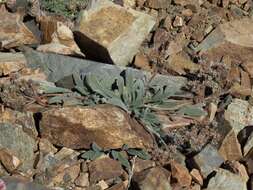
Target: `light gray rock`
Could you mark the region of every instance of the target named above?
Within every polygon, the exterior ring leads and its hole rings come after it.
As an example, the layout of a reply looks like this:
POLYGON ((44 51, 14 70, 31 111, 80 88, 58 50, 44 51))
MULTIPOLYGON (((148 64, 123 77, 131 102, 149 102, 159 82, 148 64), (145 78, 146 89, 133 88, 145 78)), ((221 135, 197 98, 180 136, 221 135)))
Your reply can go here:
POLYGON ((211 178, 211 179, 206 190, 247 190, 247 186, 245 180, 244 182, 243 178, 238 175, 232 173, 226 170, 219 168, 221 169, 218 169, 216 174, 215 177, 211 178))
POLYGON ((194 162, 200 170, 204 178, 205 178, 212 172, 220 166, 224 161, 223 159, 216 149, 212 146, 211 145, 207 145, 200 153, 193 157, 193 160, 194 162))
POLYGON ((7 148, 13 152, 18 157, 22 163, 22 164, 19 169, 25 172, 31 169, 33 169, 34 157, 34 152, 37 148, 36 141, 26 133, 23 131, 22 126, 18 125, 15 125, 7 123, 0 123, 0 148, 7 148))
POLYGON ((88 59, 91 58, 103 62, 108 62, 116 64, 116 65, 125 66, 131 62, 133 57, 137 52, 141 44, 153 27, 155 23, 155 21, 152 17, 148 15, 134 10, 130 8, 122 7, 113 3, 108 0, 99 0, 94 7, 82 13, 79 19, 79 23, 77 25, 75 30, 75 34, 77 38, 77 42, 80 47, 80 49, 84 52, 88 59))

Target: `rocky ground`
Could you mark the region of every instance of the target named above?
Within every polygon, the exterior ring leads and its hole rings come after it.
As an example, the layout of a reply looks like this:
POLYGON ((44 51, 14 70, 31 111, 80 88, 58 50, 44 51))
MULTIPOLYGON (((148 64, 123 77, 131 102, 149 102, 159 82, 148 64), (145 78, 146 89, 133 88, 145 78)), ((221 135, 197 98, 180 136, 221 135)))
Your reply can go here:
POLYGON ((127 190, 253 190, 253 102, 252 92, 253 64, 253 0, 93 0, 0 0, 0 184, 0 190, 62 190, 127 190))

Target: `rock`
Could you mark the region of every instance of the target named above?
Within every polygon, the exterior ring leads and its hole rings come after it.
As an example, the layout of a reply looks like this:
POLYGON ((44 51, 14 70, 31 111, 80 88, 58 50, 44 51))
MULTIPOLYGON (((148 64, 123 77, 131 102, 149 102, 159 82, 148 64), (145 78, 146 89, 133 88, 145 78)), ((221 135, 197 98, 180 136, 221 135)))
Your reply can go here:
POLYGON ((212 172, 220 166, 224 161, 222 157, 221 157, 216 149, 210 145, 207 145, 202 151, 195 156, 194 155, 193 160, 197 167, 199 168, 202 175, 205 178, 212 172))
POLYGON ((75 181, 75 185, 79 187, 88 187, 89 185, 89 174, 87 173, 83 173, 81 172, 77 179, 75 181))
POLYGON ((15 177, 6 177, 2 179, 4 181, 6 185, 6 189, 9 190, 9 189, 12 190, 51 190, 47 188, 38 184, 28 181, 23 180, 15 177))
POLYGON ((246 156, 244 159, 247 169, 249 175, 252 175, 253 173, 253 149, 251 149, 251 150, 246 156))
POLYGON ((234 174, 230 172, 220 168, 221 169, 218 169, 216 174, 215 177, 211 178, 207 188, 206 190, 243 190, 247 190, 247 186, 245 181, 238 175, 234 174))
POLYGON ((91 143, 96 142, 101 147, 105 149, 114 149, 121 148, 125 143, 130 147, 137 147, 142 148, 147 147, 152 147, 153 143, 150 136, 143 127, 133 120, 131 120, 127 114, 119 108, 108 105, 99 105, 94 107, 68 107, 57 109, 52 109, 43 113, 42 119, 40 125, 40 129, 42 137, 47 139, 55 145, 68 147, 73 149, 90 148, 91 143))
POLYGON ((36 44, 39 42, 37 38, 35 36, 25 25, 22 20, 23 20, 22 16, 17 13, 10 13, 3 7, 5 6, 1 6, 0 9, 1 9, 0 14, 0 26, 1 26, 0 30, 0 34, 1 38, 0 40, 1 44, 0 49, 4 48, 7 49, 20 46, 23 45, 36 44))
POLYGON ((8 176, 9 174, 8 173, 2 164, 0 164, 0 178, 4 176, 8 176))
POLYGON ((248 102, 240 99, 233 99, 232 103, 230 104, 225 112, 224 116, 225 118, 229 123, 235 133, 236 137, 240 131, 246 126, 252 125, 253 123, 253 109, 248 102))
POLYGON ((244 146, 243 151, 245 157, 252 149, 253 151, 253 132, 251 132, 250 136, 249 136, 245 145, 244 146))
POLYGON ((172 20, 170 16, 168 16, 170 15, 166 16, 166 19, 165 17, 163 24, 163 26, 168 32, 171 28, 172 24, 172 20))
POLYGON ((144 55, 142 54, 138 54, 136 56, 135 55, 134 64, 136 67, 146 71, 152 71, 152 67, 150 66, 148 58, 144 55))
POLYGON ((246 167, 244 165, 237 161, 232 161, 227 163, 229 166, 230 167, 229 170, 238 175, 241 176, 242 179, 247 183, 247 182, 249 179, 249 177, 247 173, 246 167))
POLYGON ((99 185, 101 189, 104 190, 108 188, 109 187, 107 183, 103 180, 102 180, 97 183, 98 187, 99 185))
POLYGON ((142 42, 151 30, 155 23, 155 20, 150 16, 132 9, 127 9, 118 5, 114 4, 107 0, 102 0, 97 2, 96 7, 88 10, 89 11, 85 11, 80 15, 79 23, 75 30, 75 35, 76 35, 78 44, 89 60, 91 58, 97 61, 110 63, 114 63, 118 65, 124 66, 131 62, 133 57, 137 53, 138 49, 142 42))
POLYGON ((23 54, 19 53, 0 53, 0 76, 8 75, 14 72, 17 72, 24 68, 26 65, 26 60, 23 54))
POLYGON ((195 169, 192 169, 190 173, 191 175, 193 180, 197 183, 202 186, 203 184, 203 178, 200 173, 199 170, 195 169))
POLYGON ((176 27, 182 27, 184 23, 183 18, 179 16, 176 16, 173 22, 173 26, 176 27))
POLYGON ((222 7, 226 7, 224 8, 228 7, 229 3, 230 0, 222 0, 222 7))
POLYGON ((111 159, 107 157, 103 157, 91 162, 88 167, 89 167, 90 181, 93 184, 100 181, 101 180, 105 180, 112 179, 118 177, 123 174, 123 170, 120 163, 118 161, 111 159))
POLYGON ((134 173, 137 173, 149 168, 155 167, 155 162, 150 160, 146 160, 140 159, 137 157, 135 161, 134 173))
POLYGON ((51 142, 44 138, 40 138, 42 139, 39 139, 39 148, 40 152, 42 152, 44 154, 52 153, 56 153, 57 151, 57 150, 51 143, 51 142))
POLYGON ((22 126, 18 125, 14 125, 6 123, 0 123, 0 148, 6 148, 13 152, 20 160, 22 164, 19 169, 20 170, 26 172, 29 170, 33 169, 34 159, 34 152, 37 148, 36 141, 26 133, 23 131, 22 126))
POLYGON ((84 56, 84 54, 82 53, 74 40, 74 36, 71 30, 61 22, 57 22, 55 31, 52 35, 52 41, 48 44, 41 45, 37 47, 37 50, 43 52, 48 52, 61 54, 66 55, 73 55, 84 56))
POLYGON ((240 160, 242 157, 241 145, 240 144, 234 131, 235 130, 230 130, 223 140, 219 148, 219 152, 222 157, 226 160, 232 161, 233 160, 240 160))
POLYGON ((139 173, 134 174, 133 179, 133 180, 136 184, 138 189, 143 190, 172 190, 172 188, 169 182, 168 177, 168 170, 167 172, 164 168, 158 167, 153 167, 155 168, 148 169, 143 171, 139 173))
POLYGON ((252 22, 252 18, 245 18, 241 19, 235 20, 220 25, 207 36, 200 44, 195 50, 204 56, 208 57, 210 60, 214 61, 221 60, 220 58, 225 55, 229 55, 236 62, 242 62, 244 67, 249 73, 252 78, 253 74, 252 66, 253 54, 252 55, 253 47, 253 43, 252 38, 253 28, 251 24, 252 22), (238 27, 241 30, 237 30, 238 27))
POLYGON ((174 161, 173 161, 170 163, 171 169, 172 178, 174 178, 178 184, 182 187, 190 187, 192 178, 187 168, 184 166, 174 161))
POLYGON ((133 8, 137 7, 136 6, 136 0, 123 0, 124 7, 133 8))
POLYGON ((171 2, 170 0, 146 0, 146 6, 154 9, 164 9, 168 8, 171 2))
POLYGON ((4 123, 17 124, 22 126, 24 132, 28 134, 30 136, 35 139, 37 138, 38 134, 35 124, 33 116, 33 113, 29 112, 21 112, 12 110, 7 108, 8 109, 4 109, 4 112, 0 111, 0 123, 4 123))
POLYGON ((7 170, 7 171, 11 173, 18 168, 21 164, 20 159, 16 157, 14 153, 7 149, 3 148, 4 149, 0 149, 0 161, 2 164, 7 170))
POLYGON ((126 184, 124 182, 120 182, 122 183, 119 183, 115 185, 114 185, 106 190, 126 190, 126 184))

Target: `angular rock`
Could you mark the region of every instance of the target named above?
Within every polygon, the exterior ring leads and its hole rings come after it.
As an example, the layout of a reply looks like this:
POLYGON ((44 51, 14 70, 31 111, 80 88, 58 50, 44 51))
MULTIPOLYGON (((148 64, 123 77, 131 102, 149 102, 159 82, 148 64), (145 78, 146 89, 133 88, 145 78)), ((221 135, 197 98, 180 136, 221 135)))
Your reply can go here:
POLYGON ((225 112, 224 116, 225 118, 229 123, 235 133, 236 137, 237 136, 239 132, 247 126, 248 126, 253 124, 253 107, 246 101, 239 99, 234 99, 225 112))
POLYGON ((173 26, 176 27, 182 27, 184 23, 183 20, 183 18, 179 16, 176 16, 173 22, 173 26))
POLYGON ((252 149, 253 151, 253 132, 251 132, 251 134, 248 138, 246 143, 243 149, 243 153, 245 157, 252 149))
POLYGON ((126 190, 126 185, 123 181, 122 183, 117 183, 119 184, 114 185, 106 190, 126 190))
POLYGON ((0 123, 4 123, 17 124, 22 126, 24 132, 26 133, 33 138, 37 138, 38 134, 35 124, 33 116, 34 115, 30 112, 20 112, 12 110, 7 108, 8 109, 4 109, 4 112, 0 111, 0 123))
POLYGON ((225 160, 221 157, 216 149, 210 145, 207 145, 202 151, 195 156, 194 155, 193 160, 197 167, 199 168, 202 175, 205 178, 212 172, 220 166, 224 161, 225 160))
POLYGON ((170 0, 147 0, 146 2, 146 6, 147 6, 154 9, 164 9, 168 8, 171 2, 170 0))
POLYGON ((145 160, 137 158, 136 158, 135 162, 134 173, 137 173, 149 168, 155 167, 155 162, 150 160, 145 160))
POLYGON ((42 119, 40 125, 40 129, 42 137, 47 139, 55 145, 68 147, 73 149, 90 148, 91 143, 96 142, 101 147, 105 149, 114 149, 121 148, 125 143, 130 147, 137 147, 142 148, 147 147, 152 147, 152 140, 148 132, 140 125, 129 117, 125 112, 118 108, 108 105, 99 105, 94 107, 68 107, 50 110, 43 113, 42 119))
POLYGON ((232 130, 230 130, 223 140, 219 148, 219 152, 222 157, 226 160, 232 161, 233 160, 239 160, 243 157, 242 156, 241 146, 234 131, 232 130))
POLYGON ((33 44, 37 44, 38 40, 35 36, 25 25, 22 20, 23 20, 22 16, 17 13, 11 13, 7 11, 4 7, 5 6, 1 6, 0 9, 1 9, 0 14, 0 27, 1 25, 0 32, 0 49, 4 48, 7 49, 23 45, 33 44))
POLYGON ((61 54, 66 55, 73 55, 84 56, 83 53, 82 53, 74 40, 74 36, 71 30, 61 22, 57 22, 55 31, 52 35, 52 41, 48 44, 46 44, 38 46, 37 50, 43 52, 48 52, 61 54))
POLYGON ((190 187, 192 179, 192 178, 187 168, 184 166, 174 161, 173 160, 170 164, 171 168, 171 172, 172 178, 174 178, 178 184, 182 187, 190 187))
POLYGON ((119 162, 115 160, 111 159, 107 157, 103 157, 91 162, 88 167, 89 167, 90 181, 93 184, 101 180, 105 180, 112 179, 118 177, 123 174, 123 170, 119 162))
POLYGON ((215 177, 211 178, 211 179, 206 190, 243 190, 247 190, 247 186, 245 181, 238 175, 234 174, 230 172, 220 168, 221 169, 218 169, 216 174, 215 177))
POLYGON ((36 141, 26 133, 23 131, 22 126, 18 125, 14 125, 6 123, 0 123, 0 148, 7 148, 11 151, 19 158, 22 163, 22 164, 19 169, 20 170, 26 172, 29 170, 33 169, 34 159, 34 152, 37 148, 36 141))
POLYGON ((98 1, 95 7, 83 12, 79 19, 79 23, 75 31, 75 33, 79 47, 84 52, 88 59, 93 59, 97 61, 110 63, 114 63, 118 65, 124 66, 131 62, 133 57, 137 52, 139 47, 154 25, 155 23, 154 19, 150 16, 132 9, 127 9, 118 5, 114 4, 107 0, 98 1))
POLYGON ((227 164, 226 167, 228 164, 229 170, 238 175, 241 176, 241 177, 246 183, 249 179, 249 177, 247 173, 246 167, 244 165, 237 161, 233 161, 226 163, 227 164))
POLYGON ((136 67, 146 71, 152 71, 152 67, 150 66, 148 58, 146 56, 142 54, 137 54, 135 57, 134 64, 136 67))
POLYGON ((10 173, 17 169, 20 165, 21 164, 20 160, 16 157, 14 153, 7 149, 3 148, 4 149, 0 149, 0 161, 2 164, 10 173))
POLYGON ((203 178, 200 173, 199 170, 195 169, 192 169, 192 171, 190 173, 192 177, 192 179, 200 185, 202 186, 203 184, 203 178))
POLYGON ((22 69, 26 66, 26 60, 24 55, 20 53, 0 53, 0 76, 7 75, 11 74, 11 73, 20 71, 22 69))
POLYGON ((6 189, 9 190, 9 189, 12 190, 50 190, 50 189, 35 183, 28 181, 23 180, 15 177, 6 177, 2 179, 4 180, 2 181, 4 181, 6 185, 6 189))
POLYGON ((134 175, 133 180, 137 186, 138 189, 143 190, 172 190, 172 188, 169 181, 168 171, 160 167, 153 167, 155 168, 148 169, 134 175))
POLYGON ((81 172, 77 179, 75 181, 75 185, 81 187, 88 187, 89 185, 89 174, 87 173, 83 173, 81 172))
POLYGON ((51 143, 51 142, 44 138, 41 138, 39 141, 39 150, 44 154, 52 153, 56 153, 57 151, 57 150, 51 143))
POLYGON ((200 51, 200 53, 208 57, 209 60, 216 61, 225 55, 229 55, 236 62, 242 62, 244 67, 249 73, 252 78, 253 74, 252 66, 253 54, 253 41, 252 32, 253 34, 252 18, 244 18, 242 19, 234 20, 230 22, 222 24, 209 34, 196 49, 196 51, 200 51), (240 28, 240 30, 237 29, 240 28))

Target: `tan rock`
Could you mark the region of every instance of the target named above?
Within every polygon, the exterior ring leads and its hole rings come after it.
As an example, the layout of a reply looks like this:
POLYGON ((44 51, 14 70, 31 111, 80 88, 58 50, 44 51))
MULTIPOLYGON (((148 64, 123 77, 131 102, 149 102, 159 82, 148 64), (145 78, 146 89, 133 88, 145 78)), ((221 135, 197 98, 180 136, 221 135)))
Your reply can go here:
POLYGON ((87 10, 89 11, 84 11, 81 15, 79 21, 80 21, 76 28, 76 35, 78 44, 80 48, 85 54, 88 58, 92 58, 95 60, 103 62, 114 63, 118 65, 124 66, 131 62, 134 56, 138 51, 139 47, 154 25, 155 21, 152 17, 148 15, 134 10, 129 8, 127 9, 118 5, 114 4, 107 0, 99 0, 94 8, 87 10))
POLYGON ((1 44, 0 49, 5 48, 7 49, 23 45, 33 44, 37 44, 38 40, 35 36, 25 25, 22 20, 23 20, 22 16, 17 13, 12 13, 8 12, 5 8, 5 6, 1 6, 0 9, 0 34, 1 38, 0 40, 1 44))
POLYGON ((168 16, 170 15, 166 16, 165 21, 164 19, 163 27, 168 30, 170 30, 172 25, 172 20, 170 16, 168 16))
POLYGON ((245 145, 243 149, 243 153, 245 157, 252 149, 253 151, 253 132, 251 132, 250 136, 249 136, 245 145))
POLYGON ((136 67, 146 71, 152 71, 152 67, 150 66, 148 58, 146 56, 142 54, 137 54, 135 57, 134 64, 136 67))
POLYGON ((163 9, 168 8, 171 2, 170 0, 146 0, 146 5, 149 7, 154 9, 158 9, 162 8, 163 9))
POLYGON ((155 167, 155 162, 150 160, 145 160, 137 158, 136 157, 134 169, 134 173, 137 173, 149 168, 154 167, 155 167))
POLYGON ((187 168, 184 166, 174 161, 173 161, 170 163, 171 169, 172 178, 176 179, 177 183, 182 187, 190 187, 192 178, 187 168))
POLYGON ((21 164, 21 162, 19 158, 15 156, 15 154, 11 151, 7 149, 0 149, 0 161, 3 165, 10 173, 17 169, 21 164))
POLYGON ((101 180, 105 180, 112 179, 121 175, 122 175, 123 171, 123 170, 120 163, 118 161, 111 159, 107 157, 102 157, 104 158, 101 158, 91 162, 88 167, 89 167, 90 181, 93 184, 100 181, 101 180))
POLYGON ((231 160, 229 161, 236 160, 240 160, 242 157, 241 145, 239 143, 236 135, 234 131, 232 129, 225 137, 222 142, 219 148, 219 152, 220 154, 224 159, 225 160, 231 160))
POLYGON ((136 0, 123 0, 124 7, 135 8, 136 6, 136 0))
POLYGON ((224 55, 228 55, 236 62, 244 63, 242 64, 252 77, 253 75, 252 65, 253 55, 253 39, 252 35, 253 33, 252 18, 242 18, 244 19, 234 20, 230 22, 222 24, 210 33, 202 42, 196 49, 196 51, 200 51, 200 53, 209 58, 209 60, 215 61, 220 60, 224 55), (236 29, 240 28, 240 30, 236 29))
POLYGON ((233 161, 231 162, 230 163, 230 167, 232 167, 233 172, 241 176, 244 180, 246 183, 249 179, 249 177, 247 173, 246 167, 238 161, 233 161))
POLYGON ((44 138, 41 138, 39 141, 39 149, 42 153, 47 154, 51 152, 52 153, 56 153, 57 151, 57 150, 51 143, 51 142, 44 138))
POLYGON ((202 186, 203 184, 203 177, 201 175, 200 171, 196 169, 192 169, 192 171, 190 173, 192 177, 192 179, 200 185, 202 186))
POLYGON ((133 180, 137 185, 140 190, 172 190, 172 188, 170 184, 169 179, 168 170, 167 172, 164 168, 158 167, 153 167, 155 168, 148 169, 134 175, 133 180))
POLYGON ((89 185, 89 174, 87 173, 83 173, 81 172, 77 179, 75 181, 75 185, 81 187, 88 187, 89 185))
POLYGON ((116 107, 108 105, 99 105, 94 107, 67 107, 58 109, 54 109, 44 112, 40 126, 41 128, 41 133, 42 137, 46 138, 55 145, 68 147, 73 149, 88 148, 90 147, 91 143, 96 142, 101 147, 107 149, 114 149, 121 148, 124 144, 128 144, 129 147, 137 147, 141 148, 148 147, 152 147, 153 143, 150 136, 143 127, 129 117, 127 113, 116 107))
POLYGON ((126 183, 122 182, 120 183, 119 183, 115 185, 114 185, 106 190, 126 190, 126 183))
POLYGON ((97 184, 99 187, 100 185, 101 190, 104 190, 108 188, 109 187, 107 183, 103 180, 99 181, 97 184))
POLYGON ((173 22, 173 26, 176 27, 182 27, 184 23, 183 18, 179 16, 176 16, 173 22))
POLYGON ((0 76, 7 75, 11 74, 11 73, 20 71, 22 69, 26 66, 26 60, 23 54, 19 53, 0 53, 0 76))
POLYGON ((83 56, 85 55, 81 52, 74 39, 74 36, 71 30, 61 22, 57 22, 56 25, 56 29, 52 35, 52 41, 48 44, 38 46, 37 50, 42 52, 46 52, 55 53, 66 55, 76 55, 83 56))

